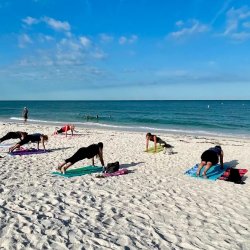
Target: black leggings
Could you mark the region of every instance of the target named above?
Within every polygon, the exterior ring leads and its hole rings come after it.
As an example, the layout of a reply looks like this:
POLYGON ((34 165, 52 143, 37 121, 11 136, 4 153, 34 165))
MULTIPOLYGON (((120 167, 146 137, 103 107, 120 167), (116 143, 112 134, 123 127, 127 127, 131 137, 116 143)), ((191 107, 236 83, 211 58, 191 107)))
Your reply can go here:
POLYGON ((86 158, 88 158, 86 152, 87 154, 86 150, 87 152, 86 148, 80 148, 73 156, 65 160, 66 163, 71 162, 69 163, 73 164, 77 162, 86 158))
POLYGON ((15 132, 8 132, 6 135, 1 138, 0 137, 0 142, 2 142, 6 140, 13 139, 17 139, 21 137, 15 132))

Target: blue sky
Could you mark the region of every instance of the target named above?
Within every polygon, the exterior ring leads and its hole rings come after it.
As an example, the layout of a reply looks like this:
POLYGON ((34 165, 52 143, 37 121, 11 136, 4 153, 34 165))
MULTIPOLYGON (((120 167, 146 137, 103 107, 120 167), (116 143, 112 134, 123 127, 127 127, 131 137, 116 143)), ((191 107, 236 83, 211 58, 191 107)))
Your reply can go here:
POLYGON ((58 100, 123 100, 164 99, 168 100, 179 99, 250 99, 250 0, 244 0, 178 0, 172 1, 160 0, 27 0, 0 0, 0 100, 58 100))

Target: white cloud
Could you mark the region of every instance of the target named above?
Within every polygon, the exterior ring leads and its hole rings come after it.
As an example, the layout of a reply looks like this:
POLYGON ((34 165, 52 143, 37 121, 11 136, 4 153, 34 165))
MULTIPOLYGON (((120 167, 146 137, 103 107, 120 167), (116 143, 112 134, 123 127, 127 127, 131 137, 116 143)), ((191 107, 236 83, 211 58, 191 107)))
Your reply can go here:
POLYGON ((22 19, 22 20, 25 24, 30 26, 34 24, 36 24, 40 22, 40 20, 29 16, 25 17, 27 18, 22 19))
POLYGON ((250 37, 250 33, 248 32, 235 32, 230 35, 232 39, 240 41, 244 41, 249 39, 250 37))
POLYGON ((250 32, 246 29, 250 28, 250 9, 246 6, 237 9, 233 8, 232 8, 227 12, 226 17, 226 26, 224 32, 221 34, 234 40, 238 40, 243 41, 249 39, 250 35, 250 32))
POLYGON ((107 54, 102 51, 103 50, 98 49, 97 50, 91 53, 92 57, 96 59, 103 59, 107 58, 107 54))
POLYGON ((63 31, 67 32, 71 30, 71 28, 70 24, 66 21, 61 21, 54 19, 50 17, 44 17, 42 20, 51 28, 54 30, 59 31, 63 31))
POLYGON ((123 45, 126 44, 131 44, 135 43, 138 39, 138 36, 134 35, 132 35, 129 37, 121 36, 119 39, 119 44, 123 45))
POLYGON ((84 36, 81 36, 79 39, 82 46, 85 47, 89 47, 91 44, 91 40, 88 38, 84 36))
POLYGON ((177 27, 180 27, 184 25, 184 22, 181 20, 180 20, 175 23, 177 27))
POLYGON ((47 42, 49 42, 54 40, 54 38, 48 35, 43 34, 39 34, 37 40, 38 38, 38 41, 42 43, 47 42))
POLYGON ((21 48, 25 48, 28 44, 32 44, 33 42, 29 35, 25 34, 23 34, 19 36, 18 41, 18 46, 21 48))
POLYGON ((222 8, 218 11, 210 23, 210 25, 213 25, 216 21, 227 9, 229 5, 232 1, 233 0, 226 0, 228 1, 224 1, 223 4, 222 8))
POLYGON ((108 43, 113 41, 115 39, 113 37, 103 33, 104 34, 100 34, 100 41, 103 43, 108 43))
POLYGON ((248 28, 250 28, 250 22, 245 22, 241 25, 243 25, 243 27, 248 28))
POLYGON ((194 19, 192 20, 190 20, 186 23, 184 23, 181 21, 176 22, 176 25, 181 28, 181 29, 175 32, 170 33, 169 36, 175 38, 180 38, 193 35, 200 33, 203 33, 208 31, 209 30, 208 26, 199 22, 198 20, 194 19))

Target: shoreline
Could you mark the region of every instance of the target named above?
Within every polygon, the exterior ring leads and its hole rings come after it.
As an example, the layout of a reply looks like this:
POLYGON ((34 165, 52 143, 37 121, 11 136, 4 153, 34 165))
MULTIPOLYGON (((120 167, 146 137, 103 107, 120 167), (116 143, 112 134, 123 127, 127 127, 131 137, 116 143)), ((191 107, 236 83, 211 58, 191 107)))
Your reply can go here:
MULTIPOLYGON (((181 130, 173 129, 157 128, 141 126, 117 125, 106 124, 102 123, 88 122, 71 122, 49 121, 44 121, 40 120, 28 119, 27 124, 39 125, 59 127, 63 126, 65 124, 74 124, 78 127, 81 128, 102 130, 126 132, 132 132, 145 133, 150 132, 154 134, 168 134, 172 135, 193 136, 200 136, 230 138, 250 140, 250 134, 237 134, 217 132, 209 132, 201 130, 181 130)), ((0 119, 0 123, 20 124, 24 124, 22 118, 18 118, 17 120, 8 118, 9 119, 0 119)))

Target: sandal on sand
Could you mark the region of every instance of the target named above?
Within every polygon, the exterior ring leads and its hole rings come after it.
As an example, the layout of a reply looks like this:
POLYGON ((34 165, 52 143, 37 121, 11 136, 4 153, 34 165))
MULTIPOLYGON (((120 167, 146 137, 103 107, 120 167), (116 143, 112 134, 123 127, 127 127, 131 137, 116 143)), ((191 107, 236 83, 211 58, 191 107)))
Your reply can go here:
POLYGON ((94 177, 99 178, 104 178, 106 177, 102 174, 98 174, 94 177))

